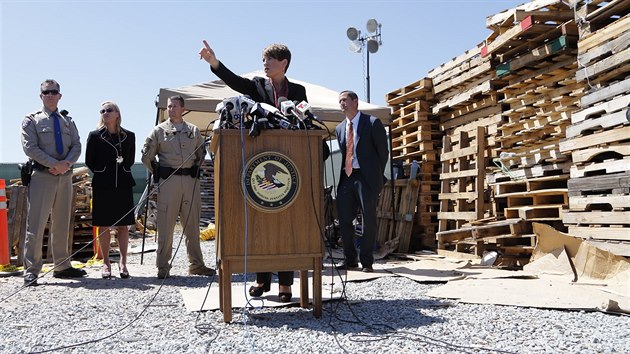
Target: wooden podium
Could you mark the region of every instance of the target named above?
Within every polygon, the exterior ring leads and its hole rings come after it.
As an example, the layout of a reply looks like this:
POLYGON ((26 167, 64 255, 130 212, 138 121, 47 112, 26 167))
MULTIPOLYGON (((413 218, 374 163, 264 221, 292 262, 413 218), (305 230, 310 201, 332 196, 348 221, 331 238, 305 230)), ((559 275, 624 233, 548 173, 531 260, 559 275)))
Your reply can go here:
POLYGON ((323 166, 322 138, 326 135, 326 131, 263 130, 260 135, 253 138, 243 131, 243 143, 240 130, 215 129, 213 145, 215 149, 215 201, 217 237, 216 247, 219 277, 220 308, 223 313, 225 323, 232 320, 231 277, 233 273, 270 272, 300 270, 300 305, 304 308, 309 306, 308 271, 313 270, 313 314, 317 319, 322 315, 323 201, 323 166))

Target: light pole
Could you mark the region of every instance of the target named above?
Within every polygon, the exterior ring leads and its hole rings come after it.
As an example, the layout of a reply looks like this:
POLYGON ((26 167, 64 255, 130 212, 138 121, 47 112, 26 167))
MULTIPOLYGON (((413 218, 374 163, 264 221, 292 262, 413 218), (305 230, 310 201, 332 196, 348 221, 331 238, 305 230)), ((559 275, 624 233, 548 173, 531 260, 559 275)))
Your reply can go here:
POLYGON ((369 104, 370 100, 370 68, 369 63, 370 53, 376 53, 382 44, 381 37, 381 24, 375 19, 369 19, 367 22, 366 27, 368 34, 364 36, 361 36, 361 31, 353 27, 348 27, 346 35, 351 42, 350 47, 351 52, 361 53, 364 46, 367 45, 366 62, 367 69, 366 78, 366 99, 369 104))

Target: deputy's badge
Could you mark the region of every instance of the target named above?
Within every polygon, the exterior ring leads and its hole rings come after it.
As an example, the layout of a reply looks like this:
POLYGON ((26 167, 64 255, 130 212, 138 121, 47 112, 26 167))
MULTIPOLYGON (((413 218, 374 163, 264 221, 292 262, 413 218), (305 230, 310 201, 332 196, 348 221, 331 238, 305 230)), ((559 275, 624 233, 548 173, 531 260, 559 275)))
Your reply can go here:
POLYGON ((244 186, 247 199, 254 207, 260 210, 268 212, 275 212, 283 210, 292 204, 298 194, 300 186, 300 178, 299 173, 294 163, 287 157, 279 153, 271 152, 265 152, 252 157, 247 163, 244 172, 244 186))
POLYGON ((22 129, 24 129, 29 126, 30 122, 31 124, 31 119, 29 118, 24 118, 23 122, 22 123, 22 129))
POLYGON ((116 161, 118 164, 121 164, 124 160, 122 156, 117 156, 116 161))

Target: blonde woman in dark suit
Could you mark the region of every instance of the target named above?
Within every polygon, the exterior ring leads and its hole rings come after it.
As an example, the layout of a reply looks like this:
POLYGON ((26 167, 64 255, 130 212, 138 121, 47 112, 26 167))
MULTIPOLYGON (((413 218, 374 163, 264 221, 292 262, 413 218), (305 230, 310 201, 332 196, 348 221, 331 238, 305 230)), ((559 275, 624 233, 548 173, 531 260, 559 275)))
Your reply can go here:
POLYGON ((110 278, 112 273, 109 255, 110 243, 110 235, 109 230, 116 230, 120 254, 119 267, 121 278, 129 278, 129 273, 127 267, 127 255, 129 235, 128 226, 134 224, 134 206, 132 189, 135 184, 131 171, 135 157, 135 137, 134 133, 121 127, 121 113, 117 104, 109 100, 101 104, 99 123, 96 130, 89 133, 86 149, 86 164, 93 174, 92 182, 93 194, 92 208, 93 226, 100 226, 100 236, 98 240, 102 252, 104 264, 102 270, 102 278, 110 278))

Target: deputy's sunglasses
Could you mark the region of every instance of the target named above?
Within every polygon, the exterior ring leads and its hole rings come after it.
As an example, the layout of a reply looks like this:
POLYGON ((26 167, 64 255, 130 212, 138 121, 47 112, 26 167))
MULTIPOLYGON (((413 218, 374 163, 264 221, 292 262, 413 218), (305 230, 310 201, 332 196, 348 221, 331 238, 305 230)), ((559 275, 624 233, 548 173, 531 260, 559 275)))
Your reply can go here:
POLYGON ((45 90, 40 92, 44 95, 55 95, 59 94, 59 90, 45 90))

